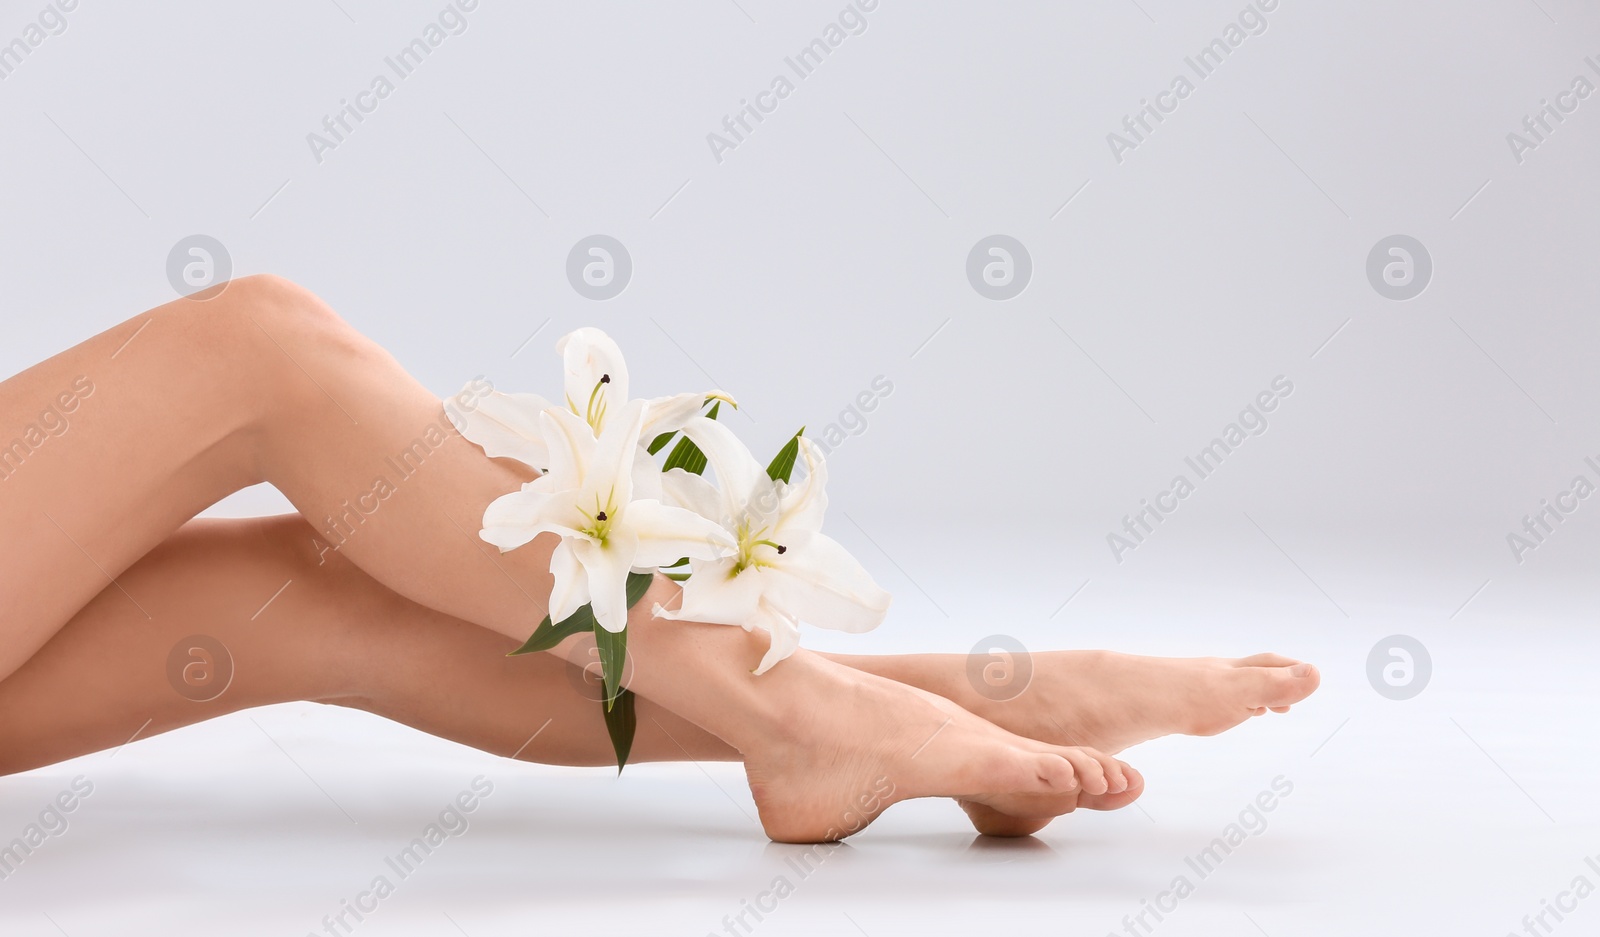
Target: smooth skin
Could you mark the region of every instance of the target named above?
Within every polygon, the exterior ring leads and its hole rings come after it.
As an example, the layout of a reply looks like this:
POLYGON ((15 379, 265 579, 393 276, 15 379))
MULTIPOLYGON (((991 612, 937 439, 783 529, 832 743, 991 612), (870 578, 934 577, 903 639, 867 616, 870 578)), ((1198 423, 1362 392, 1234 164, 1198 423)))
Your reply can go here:
MULTIPOLYGON (((592 688, 578 667, 549 655, 505 656, 518 642, 411 602, 383 587, 337 553, 318 548, 316 531, 296 514, 270 518, 192 521, 121 575, 13 675, 0 683, 0 774, 28 770, 236 711, 278 702, 305 700, 364 710, 489 752, 544 763, 586 766, 615 764, 592 688), (175 647, 184 661, 193 659, 184 640, 198 633, 216 639, 228 650, 225 660, 203 676, 207 700, 194 701, 178 693, 166 661, 175 647)), ((1111 751, 1168 733, 1214 734, 1264 710, 1253 703, 1296 700, 1316 684, 1313 672, 1297 677, 1287 659, 1169 660, 1090 651, 1036 654, 1036 673, 1025 694, 1001 704, 985 699, 967 683, 964 655, 835 656, 838 662, 955 699, 1018 734, 1111 751)), ((735 748, 648 700, 641 699, 632 761, 739 760, 735 748)), ((980 831, 1004 836, 1035 832, 1055 813, 1013 817, 965 802, 980 831)), ((1125 805, 1143 791, 1135 772, 1126 791, 1042 806, 1111 809, 1125 805)))
MULTIPOLYGON (((474 536, 485 505, 529 477, 520 466, 492 460, 450 431, 374 513, 350 513, 390 457, 406 450, 443 416, 439 401, 308 292, 276 277, 250 277, 143 314, 0 384, 0 427, 13 433, 77 387, 70 428, 31 448, 1 453, 0 524, 13 547, 0 567, 0 738, 8 771, 119 743, 147 717, 154 732, 238 708, 286 699, 319 699, 362 707, 506 755, 525 743, 539 711, 552 721, 521 756, 576 764, 610 760, 594 703, 572 692, 563 658, 588 659, 578 639, 543 658, 503 658, 542 616, 549 589, 549 537, 502 556, 474 536), (165 656, 177 639, 199 631, 223 639, 237 661, 235 683, 212 704, 191 703, 166 684, 165 656), (305 518, 325 518, 312 533, 299 519, 189 523, 196 513, 235 490, 264 481, 279 487, 305 518), (251 614, 290 579, 296 580, 247 626, 251 614)), ((912 796, 955 796, 987 832, 1021 833, 1078 806, 1118 806, 1141 790, 1137 773, 1085 742, 1191 730, 1177 716, 1139 728, 1038 712, 1050 704, 1071 706, 1070 678, 1110 659, 1048 662, 1037 705, 1014 702, 983 717, 909 681, 920 668, 927 684, 959 696, 948 661, 880 658, 885 676, 854 658, 838 660, 802 651, 759 679, 750 674, 766 640, 733 627, 653 620, 649 608, 677 601, 677 586, 661 577, 630 618, 631 687, 642 697, 635 759, 742 757, 767 835, 782 841, 830 840, 879 777, 894 784, 876 810, 912 796)), ((1218 725, 1301 699, 1315 687, 1315 672, 1277 657, 1253 662, 1167 662, 1195 672, 1193 695, 1219 711, 1218 725)), ((1146 699, 1139 720, 1161 709, 1146 699)))

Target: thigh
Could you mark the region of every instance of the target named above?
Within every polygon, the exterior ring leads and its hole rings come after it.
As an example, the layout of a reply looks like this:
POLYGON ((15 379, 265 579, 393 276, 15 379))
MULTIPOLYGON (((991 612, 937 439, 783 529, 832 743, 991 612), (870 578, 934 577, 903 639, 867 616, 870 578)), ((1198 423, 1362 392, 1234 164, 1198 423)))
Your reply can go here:
MULTIPOLYGON (((155 619, 148 622, 111 587, 97 596, 15 673, 0 682, 0 775, 34 768, 252 707, 297 700, 326 702, 361 709, 476 748, 525 760, 574 765, 611 765, 614 758, 593 688, 573 666, 547 653, 507 658, 518 642, 411 602, 385 588, 337 553, 324 553, 313 546, 314 530, 297 516, 192 521, 118 577, 148 603, 155 619)), ((633 761, 736 758, 738 753, 694 725, 641 698, 633 761)))
POLYGON ((154 613, 135 591, 117 581, 125 569, 199 511, 256 479, 247 431, 264 391, 255 339, 239 326, 238 304, 248 290, 230 290, 207 301, 181 300, 150 310, 0 383, 0 620, 0 678, 12 672, 95 595, 108 588, 142 620, 154 613))

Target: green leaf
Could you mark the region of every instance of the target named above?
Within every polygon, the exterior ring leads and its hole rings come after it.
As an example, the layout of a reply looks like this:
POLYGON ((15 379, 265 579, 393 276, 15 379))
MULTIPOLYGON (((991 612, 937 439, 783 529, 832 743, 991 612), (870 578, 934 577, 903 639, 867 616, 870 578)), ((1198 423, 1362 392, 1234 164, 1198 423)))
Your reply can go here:
MULTIPOLYGON (((652 455, 656 454, 668 444, 677 433, 677 431, 670 431, 656 436, 647 447, 648 453, 652 455)), ((712 402, 712 408, 707 415, 709 419, 715 419, 722 400, 708 397, 702 404, 712 402)))
MULTIPOLYGON (((627 630, 613 633, 597 625, 594 629, 594 636, 601 664, 605 694, 603 703, 608 711, 612 708, 623 690, 621 686, 626 660, 627 630)), ((625 586, 627 604, 630 609, 640 601, 654 581, 654 574, 629 572, 625 586)))
POLYGON ((701 449, 688 437, 682 437, 669 455, 663 467, 663 471, 668 471, 675 468, 681 468, 692 474, 699 475, 703 473, 707 465, 707 458, 701 449))
POLYGON ((594 630, 596 625, 591 606, 586 604, 577 610, 572 616, 557 624, 552 624, 550 617, 546 615, 529 639, 520 647, 506 655, 515 656, 536 652, 550 650, 572 635, 594 630))
POLYGON ((608 710, 612 708, 621 690, 621 682, 626 661, 627 631, 611 632, 602 627, 595 627, 594 637, 602 667, 602 673, 605 693, 603 703, 608 710))
MULTIPOLYGON (((533 634, 523 645, 506 656, 515 656, 552 649, 570 636, 595 630, 596 624, 591 606, 587 604, 577 610, 572 616, 557 624, 552 624, 549 615, 545 616, 533 634)), ((625 587, 628 607, 632 608, 645 594, 653 580, 653 574, 630 572, 625 587)))
MULTIPOLYGON (((663 467, 664 472, 676 468, 681 468, 692 474, 699 475, 703 474, 708 462, 706 455, 692 440, 685 435, 677 444, 669 455, 663 467)), ((707 414, 707 418, 716 419, 722 401, 718 400, 707 414)))
POLYGON ((677 561, 667 566, 661 567, 664 569, 672 569, 688 565, 690 561, 689 557, 686 556, 681 558, 677 561))
POLYGON ((801 428, 782 448, 766 469, 770 479, 777 481, 789 482, 794 467, 798 457, 799 448, 798 444, 799 438, 803 435, 805 427, 801 428))
MULTIPOLYGON (((554 625, 547 615, 526 643, 508 656, 548 650, 574 634, 592 631, 601 663, 605 694, 602 704, 603 717, 618 761, 619 774, 627 761, 637 726, 634 693, 620 686, 626 659, 626 631, 614 634, 597 625, 591 605, 586 604, 563 622, 554 625)), ((654 573, 629 572, 625 584, 626 602, 630 609, 642 600, 654 581, 654 573)))
POLYGON ((623 689, 617 699, 615 706, 608 708, 602 707, 606 726, 616 755, 619 775, 625 765, 630 752, 637 725, 635 695, 631 690, 623 689))
POLYGON ((625 585, 627 605, 630 609, 639 602, 648 590, 654 579, 654 573, 629 572, 625 585))
MULTIPOLYGON (((621 689, 612 703, 602 702, 602 711, 617 759, 619 776, 631 751, 637 724, 635 697, 631 690, 621 689)), ((630 572, 626 581, 627 604, 630 609, 642 599, 654 581, 654 574, 630 572)), ((625 644, 623 657, 625 661, 625 644)))

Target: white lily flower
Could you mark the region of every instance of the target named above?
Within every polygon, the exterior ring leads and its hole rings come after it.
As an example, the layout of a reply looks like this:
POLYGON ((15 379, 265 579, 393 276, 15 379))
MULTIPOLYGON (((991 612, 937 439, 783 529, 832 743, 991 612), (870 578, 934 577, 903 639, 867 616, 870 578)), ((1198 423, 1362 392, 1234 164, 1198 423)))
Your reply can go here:
MULTIPOLYGON (((541 472, 550 466, 550 451, 538 414, 550 408, 562 409, 582 419, 597 439, 603 432, 610 416, 620 412, 629 402, 629 374, 619 346, 601 329, 586 327, 573 331, 559 340, 556 347, 564 362, 564 397, 558 405, 537 394, 510 394, 494 391, 482 397, 475 408, 456 420, 457 430, 491 457, 513 458, 541 472)), ((713 398, 737 405, 732 398, 719 390, 702 393, 686 393, 651 399, 639 437, 639 445, 647 445, 660 434, 678 430, 713 398)), ((641 471, 639 481, 648 484, 648 474, 641 471)))
POLYGON ((634 471, 641 433, 647 422, 648 402, 637 399, 613 411, 596 439, 590 424, 566 408, 550 407, 538 413, 539 433, 547 447, 549 472, 491 503, 485 511, 480 538, 506 551, 520 547, 546 531, 562 537, 552 556, 551 569, 555 581, 550 600, 550 619, 558 623, 589 603, 600 626, 613 633, 624 630, 627 619, 626 578, 631 569, 651 569, 684 558, 713 559, 732 551, 735 542, 719 525, 693 512, 652 499, 635 499, 634 471))
POLYGON ((691 559, 691 576, 684 585, 682 606, 675 612, 656 608, 657 617, 729 624, 769 631, 772 643, 754 673, 762 674, 798 648, 800 621, 845 632, 865 632, 883 622, 891 598, 841 545, 820 532, 826 505, 826 469, 819 449, 807 438, 797 440, 807 469, 804 480, 791 485, 772 480, 730 430, 713 420, 697 416, 686 423, 682 431, 702 449, 717 475, 719 486, 679 469, 664 474, 662 481, 667 499, 706 517, 718 519, 737 544, 732 556, 691 559))

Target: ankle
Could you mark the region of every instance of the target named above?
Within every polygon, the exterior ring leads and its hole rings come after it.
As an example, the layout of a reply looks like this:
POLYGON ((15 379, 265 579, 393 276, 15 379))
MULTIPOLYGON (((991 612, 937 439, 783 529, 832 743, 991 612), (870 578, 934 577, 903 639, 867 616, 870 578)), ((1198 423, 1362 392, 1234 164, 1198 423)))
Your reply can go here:
POLYGON ((796 727, 828 692, 831 664, 802 649, 761 676, 752 673, 769 646, 767 635, 727 625, 657 619, 652 612, 658 606, 672 607, 681 591, 679 585, 660 576, 629 614, 629 655, 634 661, 631 688, 712 732, 741 751, 795 739, 796 727))

